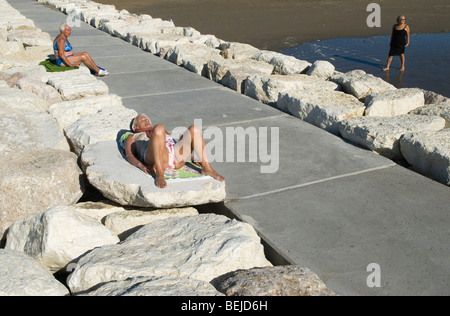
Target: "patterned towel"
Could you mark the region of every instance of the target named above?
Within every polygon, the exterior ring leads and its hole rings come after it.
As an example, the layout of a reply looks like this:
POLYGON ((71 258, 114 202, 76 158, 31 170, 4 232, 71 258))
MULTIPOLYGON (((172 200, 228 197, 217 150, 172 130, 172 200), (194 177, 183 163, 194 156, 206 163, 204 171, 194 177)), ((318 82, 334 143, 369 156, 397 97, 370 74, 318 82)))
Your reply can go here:
MULTIPOLYGON (((166 180, 170 181, 171 180, 180 179, 197 178, 202 177, 202 171, 201 167, 195 164, 188 162, 182 168, 178 169, 166 169, 164 175, 166 180)), ((152 174, 152 178, 153 176, 155 179, 156 174, 152 174)))

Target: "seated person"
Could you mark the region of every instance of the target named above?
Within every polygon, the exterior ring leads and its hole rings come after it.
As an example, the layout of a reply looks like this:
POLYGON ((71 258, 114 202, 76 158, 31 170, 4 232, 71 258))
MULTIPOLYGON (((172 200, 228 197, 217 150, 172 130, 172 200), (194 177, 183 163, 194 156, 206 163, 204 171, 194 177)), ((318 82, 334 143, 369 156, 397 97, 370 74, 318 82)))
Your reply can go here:
POLYGON ((187 161, 191 161, 192 151, 199 157, 203 175, 210 176, 219 181, 225 181, 225 178, 217 173, 211 166, 208 160, 205 149, 205 143, 202 135, 202 131, 193 125, 183 134, 178 142, 169 136, 164 126, 160 125, 153 126, 149 118, 145 114, 140 114, 133 120, 131 128, 134 133, 128 133, 123 136, 122 140, 128 162, 150 175, 152 168, 156 174, 155 185, 159 188, 167 188, 167 183, 164 177, 164 173, 166 169, 178 169, 184 166, 187 161))
POLYGON ((69 42, 68 38, 71 34, 71 27, 67 23, 63 23, 60 27, 60 33, 55 39, 53 43, 54 45, 54 51, 56 62, 58 66, 64 66, 71 67, 80 66, 81 63, 83 63, 92 71, 99 76, 105 76, 110 73, 106 70, 98 67, 95 63, 91 57, 89 53, 85 52, 79 53, 73 53, 73 48, 69 42))

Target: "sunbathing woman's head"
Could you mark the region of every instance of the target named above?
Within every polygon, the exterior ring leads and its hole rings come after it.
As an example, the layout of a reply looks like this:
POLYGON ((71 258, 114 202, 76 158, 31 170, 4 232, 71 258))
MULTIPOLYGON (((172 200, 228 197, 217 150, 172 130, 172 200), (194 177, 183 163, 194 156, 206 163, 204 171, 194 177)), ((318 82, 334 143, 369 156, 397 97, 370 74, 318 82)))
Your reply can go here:
POLYGON ((131 128, 133 132, 140 132, 147 131, 152 129, 152 125, 151 121, 146 114, 139 114, 136 118, 135 117, 131 123, 131 128))

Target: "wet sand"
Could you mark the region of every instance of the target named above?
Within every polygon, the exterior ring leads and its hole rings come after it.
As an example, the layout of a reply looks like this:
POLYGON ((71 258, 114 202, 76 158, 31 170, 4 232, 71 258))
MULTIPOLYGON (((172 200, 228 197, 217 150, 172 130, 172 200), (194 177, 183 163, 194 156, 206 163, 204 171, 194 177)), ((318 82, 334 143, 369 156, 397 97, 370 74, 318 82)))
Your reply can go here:
POLYGON ((228 41, 235 41, 250 44, 258 48, 279 51, 294 47, 307 42, 337 38, 360 37, 366 37, 389 34, 397 16, 403 14, 407 16, 407 22, 411 28, 413 33, 450 33, 450 2, 446 0, 387 0, 381 1, 365 0, 216 0, 97 0, 97 2, 107 4, 114 4, 118 10, 125 9, 132 13, 147 14, 167 20, 172 19, 177 26, 192 26, 203 34, 215 34, 218 38, 228 41), (367 7, 371 3, 378 3, 381 7, 381 28, 368 28, 366 21, 368 16, 367 7))
POLYGON ((447 75, 450 71, 450 58, 447 54, 450 50, 450 33, 441 33, 439 34, 412 34, 411 39, 411 44, 406 50, 406 71, 400 72, 400 57, 395 57, 388 73, 381 70, 385 67, 389 48, 390 36, 378 36, 366 38, 343 38, 312 42, 303 44, 297 47, 282 51, 282 53, 312 62, 319 60, 326 60, 332 63, 338 71, 345 72, 356 69, 360 69, 381 78, 399 88, 412 88, 417 87, 435 92, 450 98, 450 86, 447 75))

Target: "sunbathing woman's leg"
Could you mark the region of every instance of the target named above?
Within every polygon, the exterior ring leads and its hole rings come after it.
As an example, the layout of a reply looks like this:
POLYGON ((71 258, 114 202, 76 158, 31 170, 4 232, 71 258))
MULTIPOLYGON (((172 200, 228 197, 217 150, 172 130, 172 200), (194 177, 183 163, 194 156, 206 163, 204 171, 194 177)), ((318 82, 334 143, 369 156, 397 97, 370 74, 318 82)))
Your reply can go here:
POLYGON ((164 172, 168 164, 169 158, 169 154, 165 144, 166 140, 166 133, 165 129, 162 125, 158 125, 153 128, 153 131, 151 137, 149 141, 148 147, 146 155, 146 163, 151 166, 153 166, 156 172, 156 178, 155 185, 159 188, 167 188, 167 183, 164 177, 164 172))
POLYGON ((192 152, 196 154, 200 160, 199 164, 200 163, 202 167, 202 174, 210 176, 217 180, 221 181, 225 181, 225 178, 217 173, 211 166, 209 162, 205 148, 206 147, 205 142, 203 138, 202 132, 199 128, 195 126, 191 126, 183 135, 180 140, 175 146, 176 160, 176 168, 183 166, 186 161, 190 161, 192 152))

